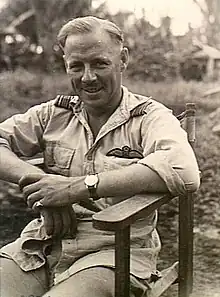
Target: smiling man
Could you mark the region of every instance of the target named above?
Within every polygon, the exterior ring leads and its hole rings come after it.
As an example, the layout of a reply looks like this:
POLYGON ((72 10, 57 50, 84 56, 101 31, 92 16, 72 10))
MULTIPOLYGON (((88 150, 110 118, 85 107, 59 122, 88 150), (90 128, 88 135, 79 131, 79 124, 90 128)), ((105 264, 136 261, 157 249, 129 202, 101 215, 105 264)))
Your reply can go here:
MULTIPOLYGON (((143 197, 150 192, 171 192, 174 196, 197 190, 199 185, 199 173, 196 159, 179 122, 166 107, 151 98, 134 94, 122 85, 122 74, 128 65, 128 50, 123 45, 123 36, 121 31, 114 23, 93 17, 84 17, 71 20, 62 27, 58 35, 58 39, 63 52, 66 71, 72 85, 72 96, 59 95, 55 99, 31 108, 24 114, 16 115, 0 124, 0 178, 19 184, 27 205, 39 211, 41 218, 30 222, 22 232, 19 238, 1 249, 1 295, 5 297, 38 296, 50 297, 61 296, 93 297, 114 296, 114 234, 92 229, 92 217, 94 213, 133 196, 143 197), (19 158, 32 156, 40 152, 44 154, 45 171, 35 167, 19 158)), ((147 290, 151 274, 155 273, 158 253, 160 249, 160 241, 156 230, 157 216, 155 212, 149 217, 138 221, 132 225, 131 244, 131 296, 139 296, 147 290)))
POLYGON ((68 24, 61 30, 59 37, 64 53, 64 58, 66 69, 72 84, 74 94, 77 94, 84 104, 87 112, 89 123, 95 137, 103 125, 118 106, 121 100, 122 93, 121 84, 121 73, 126 68, 128 61, 128 52, 127 48, 123 48, 122 44, 123 38, 118 28, 110 23, 103 21, 103 27, 98 27, 94 20, 90 19, 91 24, 85 22, 84 26, 77 28, 69 35, 68 30, 70 29, 68 24))

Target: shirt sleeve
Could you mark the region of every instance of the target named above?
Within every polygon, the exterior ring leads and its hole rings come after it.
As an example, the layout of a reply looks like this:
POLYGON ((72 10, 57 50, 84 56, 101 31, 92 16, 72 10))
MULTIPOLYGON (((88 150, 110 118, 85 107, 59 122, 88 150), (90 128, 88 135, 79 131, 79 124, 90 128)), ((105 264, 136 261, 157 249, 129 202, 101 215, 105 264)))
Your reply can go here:
POLYGON ((180 123, 175 117, 170 110, 158 103, 149 105, 147 108, 146 114, 143 119, 141 131, 142 137, 142 144, 144 151, 144 158, 139 161, 138 163, 145 165, 152 169, 154 171, 163 179, 167 186, 169 191, 174 195, 184 194, 187 192, 192 192, 198 189, 200 181, 198 165, 193 151, 188 141, 186 132, 181 128, 180 123))
POLYGON ((10 149, 19 156, 23 156, 28 157, 32 156, 42 151, 42 140, 44 131, 50 116, 51 102, 50 100, 48 103, 44 103, 33 107, 29 109, 26 113, 22 114, 17 114, 11 117, 0 124, 0 146, 8 147, 10 149))

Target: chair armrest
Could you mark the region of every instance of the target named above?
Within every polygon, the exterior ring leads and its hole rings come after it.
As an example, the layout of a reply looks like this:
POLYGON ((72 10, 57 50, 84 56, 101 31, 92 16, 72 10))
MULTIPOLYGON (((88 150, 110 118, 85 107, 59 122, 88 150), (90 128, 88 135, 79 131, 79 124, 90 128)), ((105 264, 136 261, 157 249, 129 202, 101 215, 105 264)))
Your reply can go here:
POLYGON ((167 203, 174 198, 171 194, 167 193, 158 193, 154 194, 148 194, 143 197, 142 196, 138 197, 135 196, 107 208, 93 215, 93 227, 100 230, 107 231, 114 231, 121 230, 129 226, 138 219, 147 216, 157 209, 162 205, 167 203))

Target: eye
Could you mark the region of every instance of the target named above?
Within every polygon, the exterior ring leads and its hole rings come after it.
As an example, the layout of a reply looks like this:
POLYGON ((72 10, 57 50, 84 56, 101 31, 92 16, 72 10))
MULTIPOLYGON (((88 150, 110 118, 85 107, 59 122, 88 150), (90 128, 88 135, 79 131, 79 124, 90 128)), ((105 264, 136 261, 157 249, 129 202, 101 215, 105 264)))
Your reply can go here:
POLYGON ((94 66, 101 69, 105 68, 109 65, 108 64, 106 61, 98 60, 94 62, 94 66))
POLYGON ((68 71, 73 72, 77 72, 82 70, 82 65, 79 63, 72 63, 74 64, 70 64, 68 67, 68 71))

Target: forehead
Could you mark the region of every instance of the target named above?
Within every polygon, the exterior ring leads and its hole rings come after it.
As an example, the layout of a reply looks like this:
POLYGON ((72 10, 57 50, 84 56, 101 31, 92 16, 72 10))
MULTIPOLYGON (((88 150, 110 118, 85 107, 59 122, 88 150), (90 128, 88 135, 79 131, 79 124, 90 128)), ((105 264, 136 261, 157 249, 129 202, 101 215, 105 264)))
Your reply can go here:
POLYGON ((108 33, 103 30, 98 30, 98 31, 86 33, 76 34, 70 35, 67 37, 64 49, 64 53, 66 58, 75 57, 87 57, 91 55, 103 55, 105 56, 114 55, 120 52, 120 45, 115 43, 111 38, 108 33))

